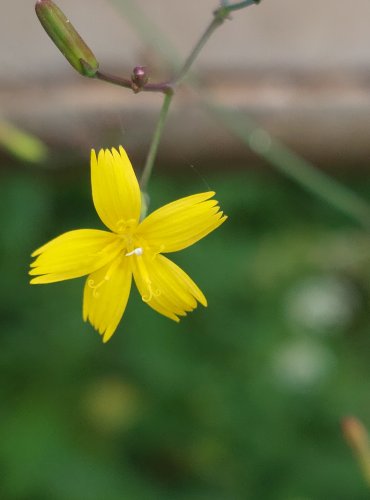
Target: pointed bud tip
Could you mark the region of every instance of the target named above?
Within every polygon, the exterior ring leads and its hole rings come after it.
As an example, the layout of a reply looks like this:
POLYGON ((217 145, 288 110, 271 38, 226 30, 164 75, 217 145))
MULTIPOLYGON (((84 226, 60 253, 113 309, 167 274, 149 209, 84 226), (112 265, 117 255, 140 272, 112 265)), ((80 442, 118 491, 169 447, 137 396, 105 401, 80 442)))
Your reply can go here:
POLYGON ((50 0, 37 0, 35 4, 35 9, 37 13, 42 7, 44 7, 50 6, 54 3, 50 0))

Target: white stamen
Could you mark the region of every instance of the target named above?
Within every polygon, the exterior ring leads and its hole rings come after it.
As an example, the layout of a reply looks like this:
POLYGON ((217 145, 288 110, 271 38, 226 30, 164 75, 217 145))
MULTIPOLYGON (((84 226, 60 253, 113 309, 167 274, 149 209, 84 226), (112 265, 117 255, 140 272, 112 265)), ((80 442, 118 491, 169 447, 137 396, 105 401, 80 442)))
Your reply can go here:
POLYGON ((143 248, 140 247, 136 248, 132 251, 124 255, 126 256, 130 256, 135 255, 139 256, 143 255, 144 251, 143 253, 143 248))

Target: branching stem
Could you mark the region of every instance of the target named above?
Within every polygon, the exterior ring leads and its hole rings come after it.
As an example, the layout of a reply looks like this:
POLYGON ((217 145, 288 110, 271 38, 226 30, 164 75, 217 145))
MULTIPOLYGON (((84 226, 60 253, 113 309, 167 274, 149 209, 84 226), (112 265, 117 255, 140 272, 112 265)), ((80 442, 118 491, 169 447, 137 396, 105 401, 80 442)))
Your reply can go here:
MULTIPOLYGON (((175 78, 171 82, 166 84, 168 86, 165 91, 163 89, 163 84, 157 84, 157 88, 161 88, 165 95, 162 107, 146 160, 141 179, 140 184, 142 191, 145 192, 149 180, 152 172, 158 148, 164 127, 165 122, 167 118, 174 91, 177 85, 179 85, 188 73, 191 67, 203 48, 217 28, 221 26, 231 11, 243 8, 257 3, 261 0, 248 0, 232 5, 224 5, 217 9, 213 14, 213 19, 199 39, 192 50, 175 78)), ((148 90, 148 84, 141 90, 148 90)))
POLYGON ((106 73, 99 70, 94 74, 95 78, 111 84, 120 86, 124 88, 131 89, 134 93, 145 92, 158 92, 164 94, 163 103, 156 127, 154 131, 140 181, 141 190, 145 193, 154 165, 159 145, 162 135, 169 110, 176 87, 180 84, 187 75, 192 65, 199 55, 201 51, 218 27, 222 25, 232 11, 238 10, 259 3, 261 0, 246 0, 231 4, 223 1, 221 6, 213 12, 213 19, 198 40, 175 77, 170 82, 150 83, 143 67, 136 68, 144 72, 144 79, 140 80, 135 79, 134 75, 129 79, 106 73))
MULTIPOLYGON (((215 13, 214 18, 198 41, 186 60, 183 66, 176 77, 173 82, 176 85, 180 83, 184 79, 193 63, 197 58, 199 54, 210 38, 214 32, 224 21, 227 16, 220 16, 215 13)), ((217 12, 222 10, 227 9, 226 7, 221 7, 217 12)))

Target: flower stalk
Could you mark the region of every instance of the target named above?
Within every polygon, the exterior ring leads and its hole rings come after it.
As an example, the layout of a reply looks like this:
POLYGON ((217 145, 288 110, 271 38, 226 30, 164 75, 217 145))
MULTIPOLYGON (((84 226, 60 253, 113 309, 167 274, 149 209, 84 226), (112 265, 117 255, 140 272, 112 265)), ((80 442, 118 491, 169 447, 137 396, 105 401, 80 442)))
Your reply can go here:
MULTIPOLYGON (((249 6, 254 4, 258 4, 261 0, 247 0, 238 4, 230 5, 223 5, 214 12, 213 19, 194 46, 177 75, 170 83, 157 84, 157 86, 163 89, 162 85, 168 85, 168 89, 164 98, 160 114, 147 157, 140 183, 141 189, 145 192, 149 180, 152 172, 158 148, 169 111, 175 89, 185 78, 193 64, 208 41, 213 34, 223 23, 228 17, 231 11, 249 6)), ((145 84, 142 90, 148 90, 145 84)))
POLYGON ((141 191, 145 193, 154 165, 155 160, 160 142, 162 136, 165 123, 168 115, 173 96, 173 93, 167 93, 164 97, 158 121, 152 137, 152 139, 146 160, 140 181, 140 185, 141 191))

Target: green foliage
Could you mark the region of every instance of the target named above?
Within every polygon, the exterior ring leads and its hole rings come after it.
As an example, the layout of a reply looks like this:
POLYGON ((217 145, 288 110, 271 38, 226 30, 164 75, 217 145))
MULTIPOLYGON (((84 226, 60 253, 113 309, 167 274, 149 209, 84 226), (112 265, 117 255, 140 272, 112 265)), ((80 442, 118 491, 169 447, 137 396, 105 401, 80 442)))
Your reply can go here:
MULTIPOLYGON (((221 229, 174 258, 192 276, 208 297, 209 309, 199 308, 178 325, 148 309, 134 292, 118 331, 106 346, 81 318, 82 280, 31 287, 26 276, 30 252, 51 237, 77 227, 98 227, 89 197, 88 172, 83 180, 53 180, 26 175, 3 176, 0 184, 2 285, 0 289, 1 333, 0 498, 7 500, 131 500, 148 498, 212 500, 247 499, 276 500, 367 499, 369 494, 340 431, 340 418, 352 412, 370 424, 368 401, 370 385, 369 351, 370 241, 365 233, 289 183, 253 174, 232 173, 206 176, 229 219, 221 229)), ((174 199, 203 190, 203 186, 178 177, 156 176, 151 185, 152 209, 174 199)), ((365 194, 370 192, 370 186, 362 185, 365 194)))

